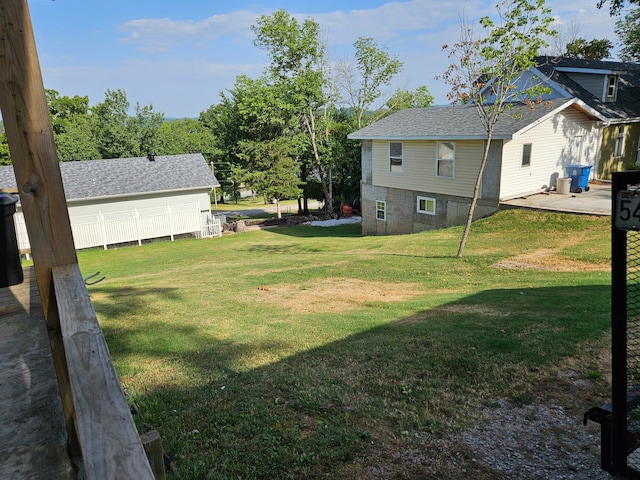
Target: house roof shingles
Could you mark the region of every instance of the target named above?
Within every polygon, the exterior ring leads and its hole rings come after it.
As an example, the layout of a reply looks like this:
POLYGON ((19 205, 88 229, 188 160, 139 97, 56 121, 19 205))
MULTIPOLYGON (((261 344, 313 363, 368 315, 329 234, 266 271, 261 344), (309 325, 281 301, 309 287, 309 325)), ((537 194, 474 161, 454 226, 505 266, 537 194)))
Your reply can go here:
POLYGON ((580 59, 561 57, 547 57, 543 56, 537 58, 538 70, 572 96, 580 99, 595 110, 599 112, 611 121, 619 120, 640 119, 640 65, 635 63, 580 59), (610 72, 619 76, 616 98, 615 102, 604 102, 584 88, 571 78, 567 71, 588 73, 593 72, 610 72))
MULTIPOLYGON (((186 155, 156 156, 154 161, 142 157, 64 162, 59 163, 67 200, 77 200, 170 191, 210 188, 220 185, 201 154, 184 154, 186 155)), ((0 167, 0 189, 13 189, 17 187, 12 166, 0 167)))
MULTIPOLYGON (((392 139, 414 140, 469 139, 486 139, 487 133, 473 104, 404 109, 348 135, 352 139, 392 139)), ((508 110, 499 117, 493 132, 493 139, 505 139, 510 138, 517 132, 538 121, 549 113, 566 105, 571 99, 554 99, 548 104, 544 103, 531 107, 525 104, 514 104, 512 109, 508 110)))

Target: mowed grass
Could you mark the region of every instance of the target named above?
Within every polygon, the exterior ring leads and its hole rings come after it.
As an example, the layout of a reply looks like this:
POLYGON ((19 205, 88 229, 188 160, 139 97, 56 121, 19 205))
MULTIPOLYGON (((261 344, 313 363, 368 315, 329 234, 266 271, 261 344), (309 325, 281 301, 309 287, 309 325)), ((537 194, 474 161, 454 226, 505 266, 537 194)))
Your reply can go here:
MULTIPOLYGON (((138 412, 134 417, 140 432, 158 429, 166 449, 176 452, 176 466, 182 479, 275 478, 358 478, 359 467, 406 448, 420 449, 428 436, 442 436, 474 425, 478 408, 500 398, 523 399, 568 359, 600 343, 610 328, 610 219, 604 218, 508 210, 473 224, 464 258, 455 257, 462 229, 456 228, 402 236, 362 237, 359 224, 328 228, 304 226, 250 232, 211 239, 155 243, 140 247, 79 252, 79 262, 85 276, 99 270, 106 280, 88 288, 121 380, 138 412)), ((602 368, 595 359, 579 364, 585 376, 596 377, 602 368)))

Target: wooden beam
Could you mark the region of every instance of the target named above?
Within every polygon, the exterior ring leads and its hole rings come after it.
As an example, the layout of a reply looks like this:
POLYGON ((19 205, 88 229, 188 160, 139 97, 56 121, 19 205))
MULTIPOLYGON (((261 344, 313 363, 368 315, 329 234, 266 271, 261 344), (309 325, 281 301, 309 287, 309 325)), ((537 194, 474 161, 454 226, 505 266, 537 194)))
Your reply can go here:
POLYGON ((65 352, 74 404, 76 424, 82 452, 82 457, 87 479, 129 479, 152 480, 154 476, 127 403, 78 265, 74 264, 53 267, 53 279, 60 316, 65 352))
POLYGON ((30 240, 35 272, 49 334, 57 377, 71 443, 72 455, 79 453, 72 423, 73 414, 58 315, 51 275, 51 268, 56 265, 65 265, 77 261, 58 161, 28 6, 26 0, 0 0, 0 106, 27 229, 30 240))
POLYGON ((148 460, 153 472, 155 480, 165 480, 166 476, 165 474, 164 451, 159 431, 153 430, 139 436, 140 437, 148 460))

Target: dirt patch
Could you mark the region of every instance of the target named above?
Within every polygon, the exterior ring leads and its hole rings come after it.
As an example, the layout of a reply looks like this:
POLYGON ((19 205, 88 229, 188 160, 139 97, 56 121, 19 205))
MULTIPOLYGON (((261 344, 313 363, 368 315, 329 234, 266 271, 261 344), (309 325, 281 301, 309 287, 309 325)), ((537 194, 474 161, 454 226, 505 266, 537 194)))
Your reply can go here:
POLYGON ((596 271, 608 270, 611 267, 607 264, 596 264, 563 258, 557 255, 558 250, 554 249, 543 249, 519 255, 499 261, 493 265, 496 268, 523 270, 525 269, 536 270, 567 272, 596 271))
POLYGON ((582 422, 584 412, 608 399, 611 386, 605 378, 590 378, 588 371, 592 369, 603 372, 610 370, 609 340, 605 339, 585 347, 579 356, 566 360, 554 370, 539 373, 539 380, 519 402, 502 396, 484 403, 468 413, 474 420, 468 429, 436 435, 420 432, 391 438, 383 432, 374 433, 371 450, 340 470, 335 477, 340 479, 357 478, 364 480, 401 479, 428 479, 449 480, 467 478, 478 480, 538 480, 542 479, 573 480, 610 480, 614 479, 600 468, 600 426, 590 421, 586 427, 582 422))
POLYGON ((373 302, 398 302, 422 294, 421 285, 410 283, 403 283, 393 284, 355 279, 327 278, 312 283, 298 284, 263 285, 257 288, 257 294, 261 302, 302 313, 313 312, 341 312, 353 310, 373 302))

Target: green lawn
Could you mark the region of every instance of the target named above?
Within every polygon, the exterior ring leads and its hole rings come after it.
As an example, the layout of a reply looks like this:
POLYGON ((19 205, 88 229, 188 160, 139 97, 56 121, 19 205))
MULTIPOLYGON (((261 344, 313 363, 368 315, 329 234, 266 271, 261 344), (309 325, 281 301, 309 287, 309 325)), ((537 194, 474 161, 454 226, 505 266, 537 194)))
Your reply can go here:
MULTIPOLYGON (((139 413, 134 416, 141 432, 158 429, 166 449, 175 451, 178 470, 182 479, 317 478, 356 478, 369 459, 391 458, 394 451, 426 448, 428 438, 459 431, 475 423, 477 408, 504 397, 520 402, 568 360, 601 346, 610 321, 610 219, 510 210, 474 223, 463 259, 455 257, 462 229, 456 228, 403 236, 362 237, 359 224, 328 228, 304 226, 257 231, 211 239, 155 243, 139 247, 79 252, 79 261, 85 276, 99 270, 107 280, 88 288, 120 377, 139 413)), ((585 378, 598 378, 603 372, 594 355, 575 364, 585 378)))

